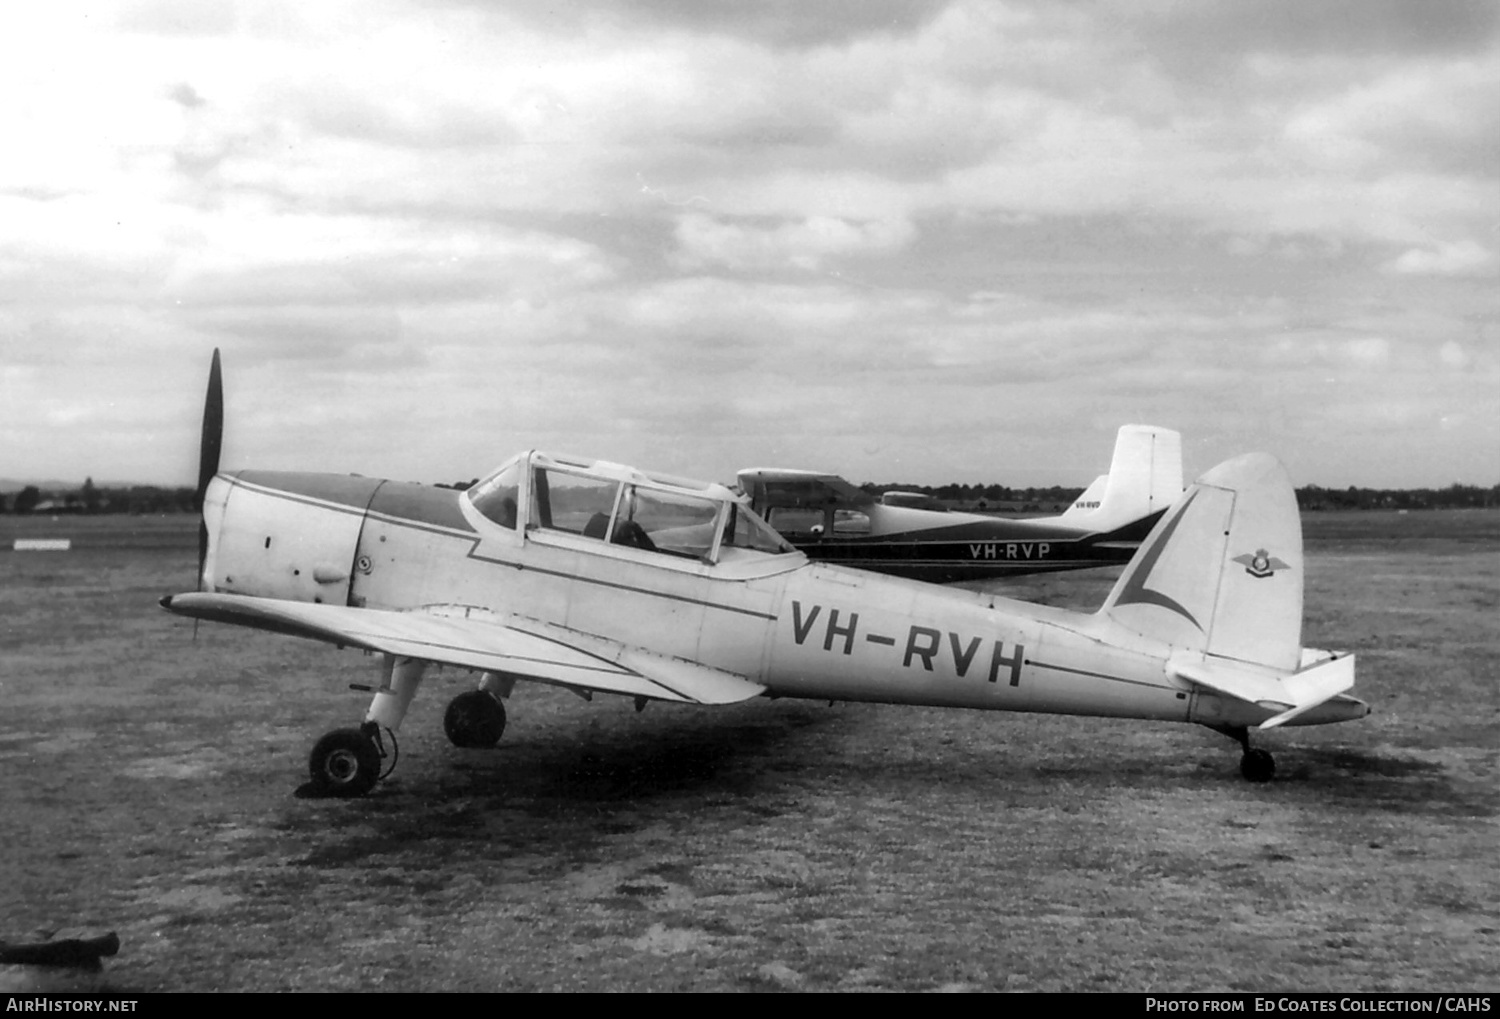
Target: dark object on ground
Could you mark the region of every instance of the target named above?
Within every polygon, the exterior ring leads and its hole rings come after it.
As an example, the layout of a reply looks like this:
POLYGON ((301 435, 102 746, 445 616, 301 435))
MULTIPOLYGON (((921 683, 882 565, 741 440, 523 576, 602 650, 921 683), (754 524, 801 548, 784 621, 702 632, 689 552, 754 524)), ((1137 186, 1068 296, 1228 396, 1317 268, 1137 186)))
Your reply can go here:
POLYGON ((97 970, 101 968, 100 957, 117 955, 120 943, 117 934, 112 931, 102 935, 56 940, 49 939, 20 943, 13 943, 0 940, 0 964, 12 965, 64 966, 97 970))

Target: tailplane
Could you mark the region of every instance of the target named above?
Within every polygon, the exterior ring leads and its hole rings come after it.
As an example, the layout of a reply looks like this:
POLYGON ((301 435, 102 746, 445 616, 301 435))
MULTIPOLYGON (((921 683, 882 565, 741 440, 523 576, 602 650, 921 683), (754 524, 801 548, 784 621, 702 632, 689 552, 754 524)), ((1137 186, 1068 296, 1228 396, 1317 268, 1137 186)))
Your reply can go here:
POLYGON ((1183 487, 1180 434, 1170 429, 1144 425, 1126 425, 1119 428, 1108 475, 1099 476, 1060 518, 1059 522, 1101 532, 1112 532, 1162 512, 1182 495, 1183 487))
POLYGON ((1248 454, 1223 463, 1200 478, 1160 520, 1119 579, 1099 613, 1113 623, 1146 638, 1172 644, 1168 667, 1170 674, 1220 698, 1195 701, 1192 719, 1220 728, 1257 724, 1264 729, 1289 724, 1313 724, 1362 717, 1369 712, 1364 702, 1341 695, 1355 683, 1354 656, 1301 648, 1304 558, 1300 522, 1294 490, 1282 464, 1266 454, 1248 454))

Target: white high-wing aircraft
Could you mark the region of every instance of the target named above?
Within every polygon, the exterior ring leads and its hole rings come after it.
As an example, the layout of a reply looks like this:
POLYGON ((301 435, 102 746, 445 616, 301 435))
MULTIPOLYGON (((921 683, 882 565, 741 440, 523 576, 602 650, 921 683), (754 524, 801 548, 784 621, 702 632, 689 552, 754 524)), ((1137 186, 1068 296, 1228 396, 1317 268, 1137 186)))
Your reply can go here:
POLYGON ((396 732, 429 664, 446 664, 481 672, 478 688, 458 695, 446 710, 445 731, 461 747, 493 747, 506 725, 505 700, 519 678, 635 699, 724 705, 762 695, 1198 722, 1241 741, 1243 776, 1265 782, 1275 773, 1271 754, 1249 745, 1248 729, 1360 719, 1370 708, 1352 695, 1354 657, 1301 647, 1303 559, 1296 501, 1283 467, 1263 453, 1237 457, 1207 472, 1162 516, 1097 612, 1086 614, 811 562, 777 535, 734 493, 723 486, 656 475, 601 461, 522 452, 467 492, 349 475, 217 470, 223 406, 216 353, 204 426, 200 590, 162 599, 171 612, 362 648, 382 655, 381 681, 361 726, 330 731, 311 751, 313 785, 329 795, 363 795, 382 777, 396 732))
POLYGON ((1007 577, 1125 563, 1162 514, 1183 492, 1180 434, 1173 430, 1146 425, 1123 425, 1118 431, 1110 472, 1097 478, 1061 516, 1018 519, 932 508, 931 501, 908 493, 887 493, 881 500, 834 474, 803 470, 752 468, 738 472, 738 486, 750 499, 752 508, 787 540, 814 560, 940 583, 1007 577))

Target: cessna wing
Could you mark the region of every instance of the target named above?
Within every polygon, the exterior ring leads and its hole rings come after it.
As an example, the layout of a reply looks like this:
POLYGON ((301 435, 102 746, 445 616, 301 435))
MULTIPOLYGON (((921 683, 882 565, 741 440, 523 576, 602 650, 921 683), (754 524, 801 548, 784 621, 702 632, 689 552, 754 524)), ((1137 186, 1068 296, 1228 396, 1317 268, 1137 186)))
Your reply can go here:
POLYGON ((661 655, 552 624, 465 606, 442 606, 410 611, 379 610, 218 593, 185 593, 163 599, 163 606, 181 615, 247 626, 402 657, 510 675, 571 688, 670 701, 703 704, 733 704, 760 695, 766 688, 733 673, 661 655))
POLYGON ((836 474, 809 470, 772 468, 748 468, 738 472, 738 482, 748 496, 756 484, 772 487, 777 490, 780 497, 778 505, 818 507, 830 504, 854 507, 877 502, 876 497, 836 474))

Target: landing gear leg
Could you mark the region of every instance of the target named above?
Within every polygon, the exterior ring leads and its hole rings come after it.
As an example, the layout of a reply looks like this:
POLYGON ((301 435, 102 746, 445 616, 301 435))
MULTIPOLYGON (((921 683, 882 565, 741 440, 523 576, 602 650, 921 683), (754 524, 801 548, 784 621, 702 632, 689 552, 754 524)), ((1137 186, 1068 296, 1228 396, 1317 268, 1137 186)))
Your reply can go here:
POLYGON ((1250 747, 1247 728, 1243 726, 1219 728, 1218 730, 1240 742, 1243 751, 1240 768, 1242 777, 1248 781, 1256 783, 1268 782, 1275 776, 1275 759, 1267 750, 1250 747))
POLYGON ((314 789, 324 795, 351 797, 367 794, 390 770, 381 771, 387 753, 380 734, 384 731, 394 736, 419 685, 427 664, 423 661, 386 655, 383 664, 384 672, 382 685, 376 692, 361 727, 335 730, 322 737, 314 747, 309 759, 309 768, 314 789))

